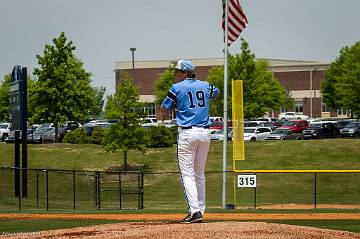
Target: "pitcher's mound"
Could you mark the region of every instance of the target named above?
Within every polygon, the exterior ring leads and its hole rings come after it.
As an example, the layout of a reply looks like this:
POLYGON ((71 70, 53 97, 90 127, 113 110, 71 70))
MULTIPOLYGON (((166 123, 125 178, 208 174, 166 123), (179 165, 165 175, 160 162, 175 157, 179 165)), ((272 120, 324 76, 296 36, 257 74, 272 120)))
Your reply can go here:
POLYGON ((49 231, 34 233, 27 233, 5 236, 2 238, 19 238, 23 239, 44 238, 84 238, 99 239, 122 238, 130 239, 141 238, 153 239, 164 238, 239 238, 276 239, 291 239, 295 238, 308 239, 328 238, 337 239, 342 238, 347 239, 356 238, 360 239, 360 234, 340 231, 321 229, 309 227, 278 224, 259 222, 219 222, 191 224, 158 223, 144 222, 133 222, 129 223, 124 223, 103 225, 87 227, 49 231))

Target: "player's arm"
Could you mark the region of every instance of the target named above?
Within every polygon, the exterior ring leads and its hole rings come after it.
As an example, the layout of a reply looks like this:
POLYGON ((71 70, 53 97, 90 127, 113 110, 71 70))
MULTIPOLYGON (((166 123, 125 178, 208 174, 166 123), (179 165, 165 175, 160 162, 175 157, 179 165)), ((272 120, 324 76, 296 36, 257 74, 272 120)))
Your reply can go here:
POLYGON ((172 108, 176 107, 176 104, 177 100, 174 87, 172 86, 168 92, 167 96, 166 96, 161 105, 161 111, 170 110, 172 108))
POLYGON ((209 84, 210 90, 210 96, 211 98, 215 98, 219 95, 220 91, 219 89, 211 84, 209 84))

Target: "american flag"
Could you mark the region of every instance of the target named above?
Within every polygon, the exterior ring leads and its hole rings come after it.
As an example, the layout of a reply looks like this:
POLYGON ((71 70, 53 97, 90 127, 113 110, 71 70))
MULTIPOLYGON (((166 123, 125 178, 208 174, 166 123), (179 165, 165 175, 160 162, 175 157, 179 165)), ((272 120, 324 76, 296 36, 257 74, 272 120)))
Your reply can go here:
MULTIPOLYGON (((248 21, 240 5, 240 4, 239 0, 228 0, 228 45, 230 46, 238 37, 243 30, 244 30, 248 23, 248 21)), ((223 0, 223 10, 222 23, 222 27, 224 30, 224 32, 226 32, 225 27, 225 1, 227 0, 223 0)))

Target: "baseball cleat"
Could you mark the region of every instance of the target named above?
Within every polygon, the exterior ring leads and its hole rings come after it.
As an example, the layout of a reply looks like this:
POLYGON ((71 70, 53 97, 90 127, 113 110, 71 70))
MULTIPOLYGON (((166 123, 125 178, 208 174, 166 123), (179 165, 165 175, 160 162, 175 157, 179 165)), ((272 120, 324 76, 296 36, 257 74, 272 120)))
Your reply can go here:
POLYGON ((194 223, 198 223, 203 221, 203 219, 202 215, 200 211, 196 212, 192 214, 188 214, 182 221, 179 222, 185 224, 194 223))

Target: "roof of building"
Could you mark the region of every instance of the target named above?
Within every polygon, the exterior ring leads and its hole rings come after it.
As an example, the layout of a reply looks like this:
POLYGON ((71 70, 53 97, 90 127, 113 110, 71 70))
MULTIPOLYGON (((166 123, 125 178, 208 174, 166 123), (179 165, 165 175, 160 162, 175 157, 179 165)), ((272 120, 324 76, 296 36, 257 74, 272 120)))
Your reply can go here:
MULTIPOLYGON (((315 61, 293 60, 277 59, 261 58, 257 58, 257 60, 264 60, 268 61, 271 68, 275 71, 279 69, 283 70, 297 68, 309 68, 324 69, 328 68, 330 64, 325 62, 315 61)), ((165 68, 172 64, 176 63, 177 59, 172 60, 164 60, 142 61, 134 61, 135 68, 165 68)), ((197 66, 215 66, 224 64, 224 58, 204 58, 202 59, 189 59, 197 66)), ((115 69, 132 69, 132 61, 119 61, 115 63, 115 69)))

